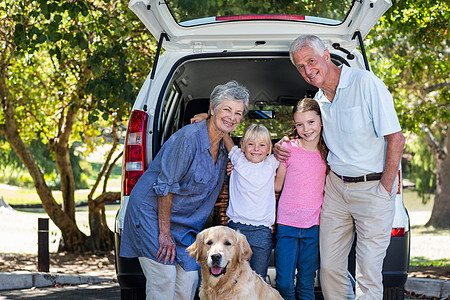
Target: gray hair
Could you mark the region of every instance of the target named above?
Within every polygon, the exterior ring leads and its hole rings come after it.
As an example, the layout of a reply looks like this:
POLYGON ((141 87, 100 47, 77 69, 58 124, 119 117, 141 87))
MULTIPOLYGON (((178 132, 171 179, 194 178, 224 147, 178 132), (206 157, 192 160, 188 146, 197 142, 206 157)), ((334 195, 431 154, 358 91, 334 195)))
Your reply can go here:
MULTIPOLYGON (((232 100, 244 103, 244 112, 243 117, 247 113, 249 104, 249 94, 248 90, 237 82, 233 80, 221 85, 217 85, 213 90, 210 96, 210 103, 214 112, 218 106, 225 100, 232 100)), ((208 113, 208 117, 212 116, 211 115, 211 111, 209 109, 208 113)))
POLYGON ((312 35, 303 35, 294 40, 290 46, 289 53, 291 62, 294 64, 293 55, 300 50, 305 47, 309 47, 313 49, 321 56, 323 56, 323 52, 327 49, 321 39, 316 36, 312 35))

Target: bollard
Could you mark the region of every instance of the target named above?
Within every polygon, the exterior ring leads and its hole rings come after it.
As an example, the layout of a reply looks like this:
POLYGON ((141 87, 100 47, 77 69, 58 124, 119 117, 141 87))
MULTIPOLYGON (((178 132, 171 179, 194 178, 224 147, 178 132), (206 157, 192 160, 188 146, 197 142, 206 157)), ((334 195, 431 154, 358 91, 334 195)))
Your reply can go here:
POLYGON ((39 218, 38 221, 38 272, 49 272, 49 218, 39 218))

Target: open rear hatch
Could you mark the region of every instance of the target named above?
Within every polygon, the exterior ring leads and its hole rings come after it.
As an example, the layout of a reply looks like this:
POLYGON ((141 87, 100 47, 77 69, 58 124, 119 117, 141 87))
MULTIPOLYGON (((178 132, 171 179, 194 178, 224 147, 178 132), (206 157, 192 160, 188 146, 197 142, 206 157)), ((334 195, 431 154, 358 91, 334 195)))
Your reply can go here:
POLYGON ((371 29, 383 14, 392 4, 390 0, 328 1, 303 1, 299 4, 292 4, 292 1, 269 1, 246 1, 240 0, 218 1, 194 0, 131 0, 129 6, 157 40, 164 32, 168 37, 168 41, 164 42, 163 48, 170 51, 204 52, 209 51, 285 51, 294 39, 303 34, 313 34, 319 36, 329 48, 334 43, 338 43, 344 48, 351 51, 359 45, 354 33, 359 32, 361 39, 365 38, 371 29))

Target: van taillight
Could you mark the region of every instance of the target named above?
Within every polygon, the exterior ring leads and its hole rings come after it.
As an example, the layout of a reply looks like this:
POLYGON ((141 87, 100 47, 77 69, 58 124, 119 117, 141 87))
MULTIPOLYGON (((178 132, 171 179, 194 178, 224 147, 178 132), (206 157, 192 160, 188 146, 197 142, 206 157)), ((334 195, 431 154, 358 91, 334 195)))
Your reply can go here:
POLYGON ((132 112, 128 127, 125 148, 125 149, 123 192, 124 196, 129 196, 135 185, 146 169, 146 133, 148 117, 147 113, 137 110, 132 112))
POLYGON ((399 227, 401 228, 392 228, 391 235, 391 236, 395 236, 397 237, 406 235, 405 234, 405 228, 399 227))

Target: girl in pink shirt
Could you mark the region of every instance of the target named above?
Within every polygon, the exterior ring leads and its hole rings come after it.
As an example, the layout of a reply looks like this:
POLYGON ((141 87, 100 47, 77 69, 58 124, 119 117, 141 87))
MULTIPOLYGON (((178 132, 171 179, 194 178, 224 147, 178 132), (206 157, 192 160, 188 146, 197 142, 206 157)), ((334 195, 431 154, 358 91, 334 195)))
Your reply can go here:
POLYGON ((294 127, 292 132, 289 136, 290 140, 286 141, 281 145, 291 150, 291 155, 287 161, 279 166, 276 177, 275 186, 276 191, 282 190, 278 205, 277 220, 278 227, 277 234, 277 242, 275 250, 275 258, 277 275, 276 280, 277 287, 283 299, 314 299, 314 281, 316 272, 319 266, 319 216, 322 202, 326 174, 327 170, 326 159, 328 150, 322 136, 322 123, 319 105, 316 101, 310 98, 306 98, 299 101, 293 109, 293 119, 294 127), (294 278, 297 269, 297 284, 294 286, 294 278))

